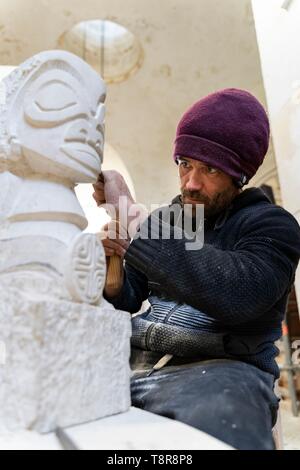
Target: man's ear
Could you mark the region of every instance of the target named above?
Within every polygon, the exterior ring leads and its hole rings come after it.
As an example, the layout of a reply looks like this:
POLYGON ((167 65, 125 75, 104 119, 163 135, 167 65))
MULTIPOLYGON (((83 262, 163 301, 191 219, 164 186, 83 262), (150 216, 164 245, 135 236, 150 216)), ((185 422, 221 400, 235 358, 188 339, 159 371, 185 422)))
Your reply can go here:
POLYGON ((233 184, 235 187, 236 188, 240 190, 239 193, 242 190, 243 184, 241 184, 241 182, 233 178, 232 179, 233 184))

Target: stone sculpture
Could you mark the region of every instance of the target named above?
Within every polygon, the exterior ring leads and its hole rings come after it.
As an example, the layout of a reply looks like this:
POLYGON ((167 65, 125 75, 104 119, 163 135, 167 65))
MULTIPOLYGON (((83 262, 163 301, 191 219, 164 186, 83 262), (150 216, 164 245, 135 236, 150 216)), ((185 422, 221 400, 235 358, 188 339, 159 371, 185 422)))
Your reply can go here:
POLYGON ((6 345, 6 364, 0 367, 0 429, 34 429, 46 433, 56 427, 77 424, 127 410, 130 405, 129 380, 129 356, 130 318, 128 313, 116 311, 102 296, 106 273, 105 255, 102 245, 94 234, 86 234, 87 220, 74 192, 76 183, 95 183, 102 168, 106 87, 100 76, 86 63, 78 57, 65 51, 47 51, 38 54, 18 67, 0 85, 0 340, 6 345))

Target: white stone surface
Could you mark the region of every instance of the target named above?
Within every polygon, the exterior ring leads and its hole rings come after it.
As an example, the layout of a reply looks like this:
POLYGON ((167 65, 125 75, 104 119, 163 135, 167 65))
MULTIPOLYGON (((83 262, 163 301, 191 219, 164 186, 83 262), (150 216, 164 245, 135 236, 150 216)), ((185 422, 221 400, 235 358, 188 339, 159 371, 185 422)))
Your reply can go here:
POLYGON ((68 251, 68 258, 66 263, 65 278, 67 286, 74 299, 80 302, 84 302, 90 304, 98 304, 101 298, 104 287, 106 275, 106 260, 104 251, 102 246, 94 235, 90 234, 81 234, 73 239, 68 251))
MULTIPOLYGON (((172 420, 132 407, 128 412, 71 428, 65 429, 68 436, 77 447, 82 450, 110 450, 114 451, 121 450, 133 451, 138 450, 232 450, 231 447, 207 434, 177 421, 172 420)), ((53 433, 42 436, 34 432, 12 433, 0 434, 0 450, 12 450, 16 449, 35 450, 39 449, 57 450, 61 449, 61 445, 53 433)))
POLYGON ((117 311, 101 297, 106 275, 106 261, 103 247, 95 235, 82 233, 88 223, 74 191, 75 183, 95 183, 101 170, 104 139, 104 104, 106 89, 101 77, 85 62, 72 54, 62 51, 47 51, 34 56, 12 72, 1 82, 0 123, 0 342, 5 345, 6 363, 0 367, 0 428, 13 431, 31 429, 46 433, 58 427, 78 424, 128 410, 130 403, 129 381, 130 377, 129 361, 131 326, 129 313, 117 311))
POLYGON ((129 379, 130 375, 129 362, 130 350, 129 346, 130 326, 128 313, 115 311, 105 300, 100 307, 46 299, 33 301, 20 291, 17 286, 10 288, 1 282, 0 327, 1 335, 6 346, 6 364, 0 367, 0 428, 12 430, 34 429, 44 433, 59 427, 90 421, 98 418, 127 410, 130 404, 129 379))
MULTIPOLYGON (((300 139, 299 135, 300 117, 300 64, 299 60, 300 40, 299 32, 300 10, 300 3, 294 0, 287 9, 282 9, 283 1, 277 0, 270 0, 266 2, 259 0, 252 0, 253 10, 258 44, 260 52, 262 69, 267 99, 276 159, 282 197, 283 206, 295 216, 300 224, 300 200, 299 196, 300 178, 300 139)), ((298 302, 300 301, 300 268, 297 269, 295 286, 298 302)))

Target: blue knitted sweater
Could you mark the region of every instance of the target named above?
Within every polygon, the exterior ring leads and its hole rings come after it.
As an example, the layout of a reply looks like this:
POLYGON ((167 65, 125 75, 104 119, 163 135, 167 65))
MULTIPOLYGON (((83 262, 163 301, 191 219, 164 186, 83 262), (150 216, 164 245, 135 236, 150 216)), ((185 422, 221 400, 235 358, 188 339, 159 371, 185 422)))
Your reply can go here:
MULTIPOLYGON (((139 311, 144 300, 149 299, 151 306, 141 317, 145 321, 152 323, 156 330, 168 326, 177 328, 182 332, 196 332, 201 343, 201 333, 205 334, 205 344, 209 343, 211 334, 212 351, 199 349, 199 356, 229 357, 250 363, 278 377, 279 371, 275 359, 279 351, 274 343, 281 337, 281 324, 285 311, 289 292, 294 281, 296 268, 300 257, 300 227, 295 218, 284 209, 271 203, 263 191, 257 188, 248 188, 238 195, 229 207, 216 217, 205 221, 204 230, 204 246, 196 251, 186 250, 186 239, 178 236, 179 227, 170 223, 170 240, 160 236, 162 226, 165 222, 153 216, 151 230, 157 235, 151 239, 138 238, 133 240, 125 257, 125 280, 120 294, 109 301, 117 308, 134 313, 139 311), (223 351, 216 345, 214 334, 222 333, 223 351)), ((142 347, 180 356, 187 355, 183 343, 188 337, 184 334, 173 334, 171 329, 170 334, 177 338, 174 344, 161 347, 146 337, 142 347)), ((178 196, 171 205, 179 202, 178 196)), ((139 328, 134 334, 135 339, 139 333, 139 328)), ((147 334, 153 333, 152 327, 147 334)))

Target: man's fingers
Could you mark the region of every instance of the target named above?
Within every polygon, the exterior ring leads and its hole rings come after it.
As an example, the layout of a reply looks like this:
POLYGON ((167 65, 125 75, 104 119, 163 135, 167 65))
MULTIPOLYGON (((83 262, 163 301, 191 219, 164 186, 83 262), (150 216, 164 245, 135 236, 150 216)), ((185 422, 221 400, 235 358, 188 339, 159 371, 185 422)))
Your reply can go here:
POLYGON ((119 245, 117 245, 113 248, 109 248, 105 247, 104 249, 107 256, 112 256, 116 255, 121 257, 122 258, 125 256, 126 252, 126 250, 122 247, 119 245))
POLYGON ((111 244, 111 240, 107 239, 102 239, 101 241, 103 245, 105 253, 106 256, 109 257, 116 255, 117 253, 115 249, 115 245, 112 243, 111 244))
POLYGON ((95 191, 93 194, 93 197, 96 202, 98 206, 105 203, 106 202, 105 195, 104 183, 100 181, 99 181, 95 184, 93 184, 93 187, 95 191))
POLYGON ((103 233, 104 232, 107 232, 108 228, 108 225, 110 224, 106 223, 102 228, 103 233))
POLYGON ((108 238, 104 239, 101 240, 101 241, 103 245, 105 252, 108 256, 112 256, 116 254, 121 257, 124 257, 129 246, 129 242, 124 240, 112 240, 108 238))
POLYGON ((101 174, 101 176, 96 183, 93 184, 94 189, 103 190, 104 192, 105 183, 104 179, 101 174))
MULTIPOLYGON (((118 221, 114 220, 113 220, 103 226, 100 233, 106 233, 108 238, 112 239, 121 240, 129 240, 129 236, 127 231, 118 221)), ((105 236, 102 238, 106 238, 105 236)))
POLYGON ((107 257, 111 257, 115 255, 116 254, 115 250, 107 248, 105 248, 105 254, 107 257))
POLYGON ((115 250, 124 249, 126 250, 128 248, 129 242, 125 240, 113 240, 109 238, 107 238, 102 240, 101 240, 104 247, 115 250))
POLYGON ((99 182, 104 183, 105 181, 104 174, 102 173, 104 172, 100 173, 98 177, 98 181, 96 182, 99 182))
POLYGON ((101 181, 105 180, 104 181, 105 183, 114 180, 122 180, 124 179, 122 175, 118 171, 114 170, 105 170, 107 171, 103 171, 101 175, 101 181))
POLYGON ((120 248, 118 247, 125 248, 128 246, 128 242, 127 242, 124 240, 113 240, 109 238, 108 238, 101 240, 104 247, 106 248, 106 247, 110 249, 117 250, 120 248))
POLYGON ((105 204, 106 201, 105 200, 102 195, 97 194, 97 192, 94 192, 93 195, 93 197, 96 202, 98 206, 105 204))
POLYGON ((97 184, 93 184, 93 187, 95 191, 93 194, 93 198, 95 199, 98 204, 98 205, 106 202, 105 199, 105 193, 104 184, 100 182, 95 183, 97 184))
POLYGON ((93 197, 97 203, 101 202, 103 199, 103 197, 96 192, 94 192, 93 195, 93 197))

